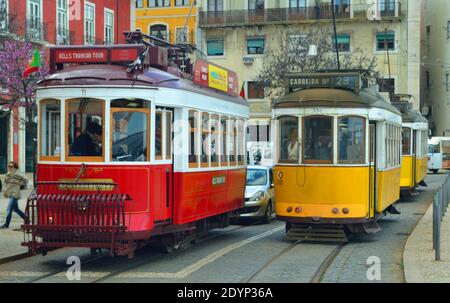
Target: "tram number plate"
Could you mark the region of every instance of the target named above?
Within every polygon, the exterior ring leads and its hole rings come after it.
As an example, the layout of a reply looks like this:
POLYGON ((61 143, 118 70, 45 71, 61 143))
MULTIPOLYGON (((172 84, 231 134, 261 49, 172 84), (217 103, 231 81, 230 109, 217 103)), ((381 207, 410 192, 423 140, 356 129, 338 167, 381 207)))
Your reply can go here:
POLYGON ((212 179, 212 184, 213 186, 217 185, 221 185, 226 183, 226 176, 214 176, 212 179))

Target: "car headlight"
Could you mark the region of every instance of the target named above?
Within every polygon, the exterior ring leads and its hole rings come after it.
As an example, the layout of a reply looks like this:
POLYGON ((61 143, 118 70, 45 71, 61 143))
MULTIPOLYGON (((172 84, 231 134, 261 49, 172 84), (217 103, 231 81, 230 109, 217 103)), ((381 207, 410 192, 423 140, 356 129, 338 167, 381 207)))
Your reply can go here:
POLYGON ((265 196, 265 192, 263 191, 259 191, 257 192, 251 197, 249 201, 258 201, 263 200, 265 196))

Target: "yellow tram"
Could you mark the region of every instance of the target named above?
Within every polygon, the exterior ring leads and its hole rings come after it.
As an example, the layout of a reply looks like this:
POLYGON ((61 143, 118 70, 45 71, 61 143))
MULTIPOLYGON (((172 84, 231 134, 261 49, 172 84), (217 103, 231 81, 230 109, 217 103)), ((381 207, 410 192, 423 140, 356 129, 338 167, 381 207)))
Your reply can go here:
POLYGON ((286 222, 287 239, 304 239, 316 241, 347 241, 347 233, 373 233, 381 230, 376 221, 386 212, 398 213, 393 205, 399 198, 401 155, 401 114, 397 109, 375 92, 360 89, 360 75, 356 73, 322 73, 318 74, 288 75, 289 94, 275 101, 273 105, 273 117, 275 130, 272 134, 276 162, 274 174, 277 218, 286 222))
POLYGON ((400 191, 408 193, 420 185, 426 185, 424 181, 427 173, 428 156, 427 151, 428 129, 428 123, 427 119, 423 117, 419 111, 413 109, 412 105, 409 101, 410 95, 396 95, 396 100, 392 103, 402 113, 402 154, 400 191))

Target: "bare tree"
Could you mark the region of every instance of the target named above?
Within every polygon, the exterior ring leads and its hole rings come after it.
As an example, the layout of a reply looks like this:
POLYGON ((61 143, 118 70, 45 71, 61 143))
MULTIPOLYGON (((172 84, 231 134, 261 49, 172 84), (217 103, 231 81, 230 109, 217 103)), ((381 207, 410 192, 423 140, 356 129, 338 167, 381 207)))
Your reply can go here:
MULTIPOLYGON (((266 95, 271 98, 275 98, 286 94, 286 75, 292 73, 310 73, 324 71, 337 70, 337 59, 334 47, 333 33, 328 26, 318 25, 311 25, 306 32, 299 33, 287 30, 279 35, 279 43, 280 47, 270 50, 265 56, 261 70, 255 80, 263 82, 266 89, 266 95)), ((358 70, 362 73, 362 78, 378 83, 382 82, 380 74, 376 71, 377 61, 375 57, 369 55, 358 48, 350 52, 340 52, 341 70, 358 70)))

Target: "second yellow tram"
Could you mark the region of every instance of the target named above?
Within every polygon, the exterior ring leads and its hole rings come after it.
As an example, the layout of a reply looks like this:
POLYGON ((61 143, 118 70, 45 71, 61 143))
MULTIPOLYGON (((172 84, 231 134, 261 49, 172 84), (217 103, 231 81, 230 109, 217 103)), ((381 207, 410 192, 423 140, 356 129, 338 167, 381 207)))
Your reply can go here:
POLYGON ((415 189, 419 185, 425 186, 426 185, 424 181, 427 173, 427 168, 428 156, 427 151, 428 129, 428 122, 426 118, 422 116, 420 112, 412 108, 412 104, 408 101, 409 95, 396 95, 396 101, 392 103, 402 113, 402 155, 401 174, 400 191, 403 193, 409 193, 415 189))
POLYGON ((289 94, 275 101, 273 105, 273 119, 276 125, 273 135, 276 166, 274 176, 276 201, 276 215, 279 220, 285 221, 288 239, 307 239, 315 241, 347 241, 347 233, 373 233, 381 230, 376 221, 386 212, 398 213, 393 205, 399 198, 399 192, 401 169, 401 138, 402 122, 400 112, 377 93, 360 89, 360 75, 352 73, 322 74, 289 76, 289 94))

